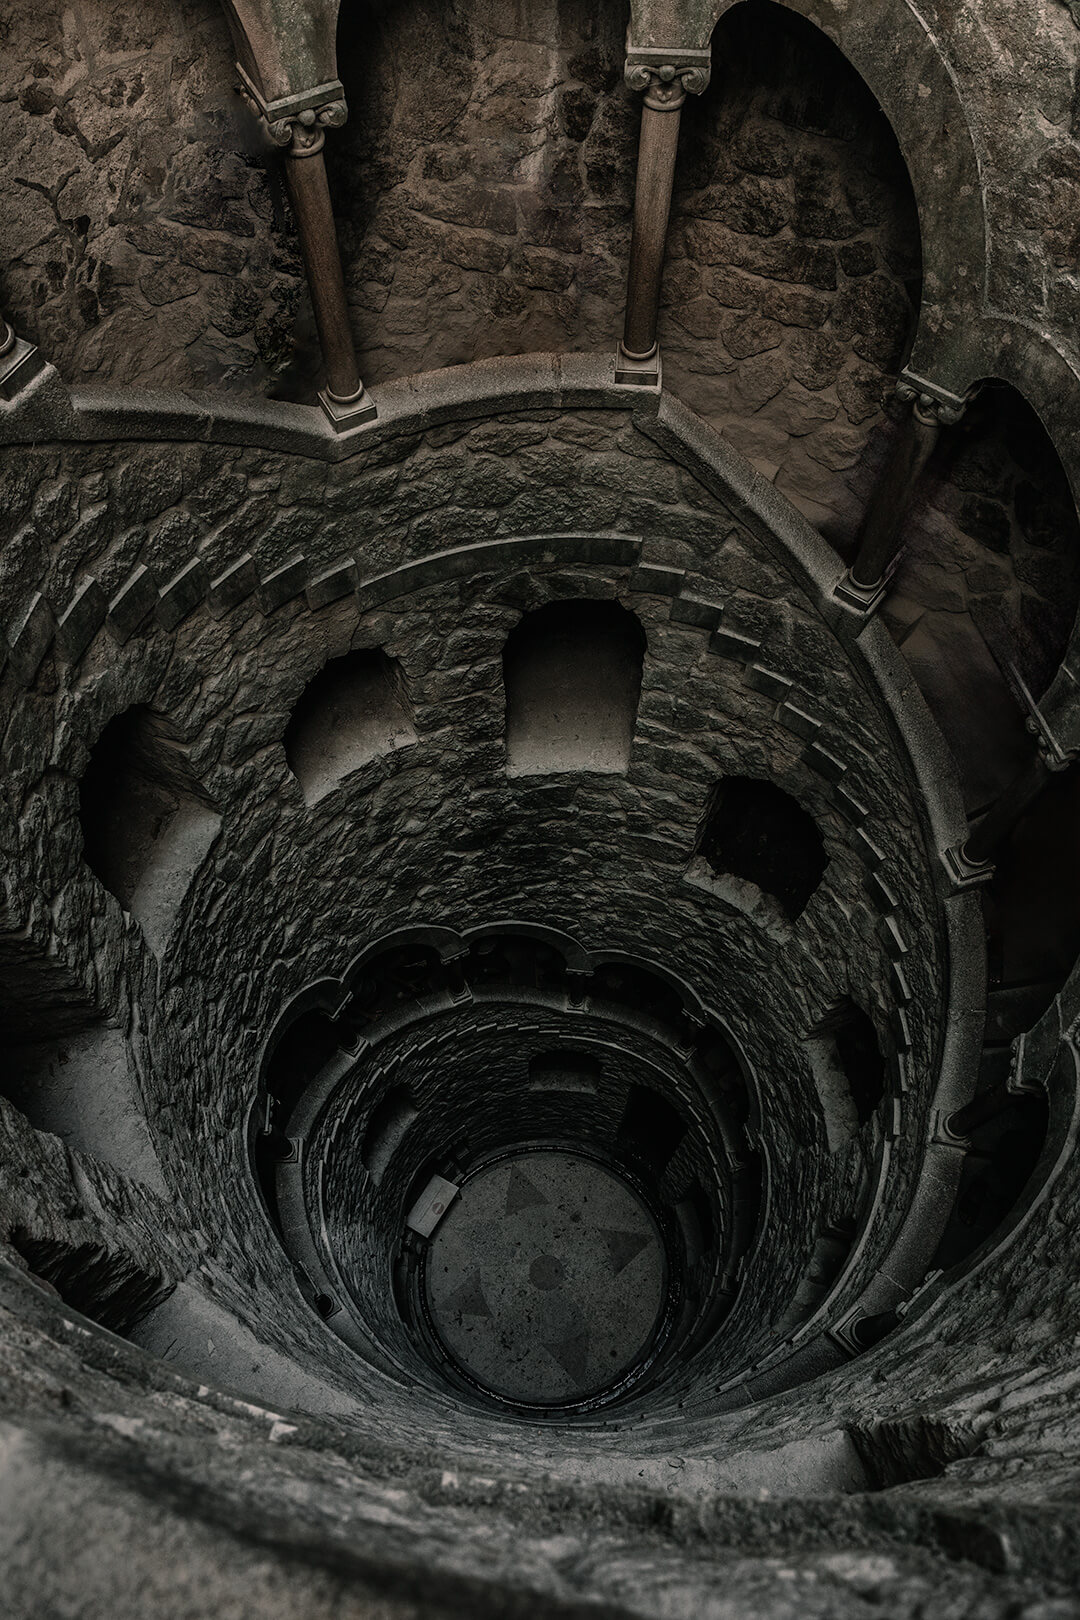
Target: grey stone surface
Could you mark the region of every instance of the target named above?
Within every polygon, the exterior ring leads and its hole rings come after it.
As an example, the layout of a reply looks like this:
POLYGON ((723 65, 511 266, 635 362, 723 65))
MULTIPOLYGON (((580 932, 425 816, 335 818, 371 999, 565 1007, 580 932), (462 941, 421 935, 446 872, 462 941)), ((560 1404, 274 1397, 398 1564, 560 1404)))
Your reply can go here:
POLYGON ((509 18, 480 3, 347 15, 338 45, 353 121, 327 142, 351 306, 379 418, 339 437, 309 405, 319 367, 281 175, 235 101, 224 18, 207 1, 128 15, 105 0, 67 12, 14 0, 1 20, 6 309, 23 339, 0 412, 2 443, 0 913, 0 1513, 5 1601, 15 1616, 581 1614, 1062 1620, 1078 1612, 1076 1356, 1077 1074, 1068 807, 1031 824, 986 897, 951 891, 940 857, 1032 748, 994 659, 1014 659, 1068 747, 1079 733, 1073 624, 1077 600, 1076 87, 1080 32, 1061 3, 733 7, 719 22, 712 91, 685 112, 662 322, 666 393, 631 398, 613 384, 639 110, 620 84, 623 19, 570 4, 509 18), (588 1422, 524 1427, 441 1378, 401 1302, 401 1208, 437 1159, 500 1148, 505 1120, 617 1137, 626 1091, 648 1077, 694 1121, 662 1184, 708 1254, 689 1190, 715 1154, 724 1234, 701 1296, 731 1307, 690 1361, 588 1422), (640 620, 647 644, 629 744, 614 772, 508 775, 502 645, 531 609, 578 597, 617 602, 640 620), (167 717, 205 809, 158 838, 142 892, 114 894, 87 867, 79 786, 106 723, 138 704, 167 717), (907 548, 880 619, 863 625, 830 598, 896 425, 887 388, 901 363, 953 393, 995 378, 941 443, 910 511, 907 548), (830 856, 824 879, 794 926, 776 927, 762 890, 701 883, 696 840, 721 775, 768 776, 808 807, 830 856), (353 759, 317 799, 289 771, 284 736, 302 692, 329 660, 379 648, 399 664, 415 743, 353 759), (276 1033, 315 1008, 340 1019, 384 940, 405 930, 434 953, 434 989, 388 971, 379 1025, 336 1050, 309 1088, 290 1071, 300 1149, 269 1170, 286 1224, 276 1233, 251 1172, 276 1033), (846 997, 866 1008, 886 1062, 882 1107, 860 1126, 851 1075, 813 1045, 846 997), (1015 1121, 966 1150, 944 1125, 977 1087, 1045 1117, 1033 1145, 1015 1121), (1027 1164, 1000 1214, 971 1212, 974 1169, 1027 1164), (678 1011, 629 992, 616 982, 642 962, 665 974, 678 1011), (575 1040, 598 1064, 571 1085, 534 1061, 575 1040), (975 1235, 965 1261, 938 1275, 936 1237, 963 1215, 975 1235), (564 954, 563 978, 520 966, 526 936, 564 954), (702 1029, 726 1028, 739 1061, 704 1060, 702 1029), (985 1047, 984 920, 997 975, 985 1047), (483 978, 481 945, 496 938, 511 967, 483 978))
POLYGON ((649 1348, 664 1303, 666 1264, 663 1244, 651 1215, 629 1187, 601 1165, 565 1154, 535 1152, 506 1158, 470 1177, 437 1230, 425 1259, 425 1294, 439 1340, 464 1371, 487 1389, 523 1405, 564 1405, 603 1393, 632 1372, 649 1348))

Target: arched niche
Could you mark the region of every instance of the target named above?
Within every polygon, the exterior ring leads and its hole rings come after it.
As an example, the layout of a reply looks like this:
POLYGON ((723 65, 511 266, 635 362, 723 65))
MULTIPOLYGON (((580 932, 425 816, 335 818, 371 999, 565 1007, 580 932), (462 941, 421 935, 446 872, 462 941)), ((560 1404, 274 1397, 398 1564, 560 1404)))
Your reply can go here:
POLYGON ((309 682, 292 713, 284 737, 286 759, 309 805, 318 802, 369 760, 416 742, 416 730, 398 664, 380 650, 363 650, 332 660, 309 682))
POLYGON ((551 603, 525 615, 506 640, 503 659, 506 700, 507 775, 525 776, 572 772, 624 773, 628 769, 639 698, 646 637, 636 616, 612 601, 578 600, 551 603))
POLYGON ((722 779, 713 790, 699 835, 695 855, 687 874, 689 880, 713 891, 740 910, 761 915, 763 921, 789 926, 802 914, 824 876, 828 858, 820 832, 813 818, 794 797, 771 781, 733 775, 722 779))
POLYGON ((922 261, 918 209, 904 156, 877 99, 851 62, 819 27, 773 0, 744 0, 721 16, 714 37, 712 78, 708 91, 685 104, 660 322, 666 384, 717 427, 828 536, 853 534, 860 512, 847 483, 882 421, 882 404, 912 345, 921 297, 922 261))
POLYGON ((102 884, 139 923, 150 946, 160 956, 166 947, 187 888, 216 838, 221 824, 166 717, 138 704, 110 720, 95 743, 78 789, 84 860, 102 884))
POLYGON ((970 812, 985 807, 1025 762, 1031 747, 1019 682, 1038 700, 1048 691, 1068 648, 1080 599, 1080 525, 1067 473, 1039 415, 1015 387, 994 377, 978 383, 963 418, 943 434, 917 490, 905 529, 905 545, 882 611, 957 759, 970 812))

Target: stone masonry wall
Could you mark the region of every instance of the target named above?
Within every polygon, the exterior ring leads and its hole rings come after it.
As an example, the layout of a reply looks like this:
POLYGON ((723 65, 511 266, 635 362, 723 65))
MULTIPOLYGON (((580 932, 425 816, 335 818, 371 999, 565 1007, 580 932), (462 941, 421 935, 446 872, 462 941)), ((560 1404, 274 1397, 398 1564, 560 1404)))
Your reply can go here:
MULTIPOLYGON (((12 551, 6 602, 17 618, 32 579, 63 609, 92 572, 113 604, 110 629, 55 666, 50 655, 8 734, 10 762, 24 800, 21 861, 46 881, 30 891, 29 931, 88 976, 105 1008, 131 999, 139 1009, 137 1047, 159 1155, 219 1253, 214 1284, 243 1323, 296 1354, 309 1354, 320 1327, 285 1308, 284 1261, 223 1189, 245 1181, 243 1130, 263 1040, 288 997, 378 935, 409 920, 452 924, 521 910, 579 934, 588 945, 656 956, 717 1002, 756 1068, 775 1075, 763 1099, 776 1180, 774 1273, 797 1283, 801 1252, 833 1183, 846 1200, 845 1170, 826 1164, 802 1039, 845 989, 874 1013, 886 1039, 910 1044, 911 1095, 900 1106, 920 1111, 935 1069, 939 944, 917 812, 874 701, 784 567, 619 412, 539 413, 394 439, 339 467, 210 446, 47 449, 12 459, 12 490, 60 495, 81 479, 84 500, 39 506, 12 551), (562 783, 504 777, 500 675, 503 639, 522 612, 552 598, 614 594, 640 615, 649 643, 631 776, 562 783), (76 782, 107 719, 137 701, 169 714, 224 828, 191 888, 163 967, 80 861, 76 782), (771 775, 804 802, 821 827, 832 862, 822 887, 784 941, 682 878, 717 773, 771 775), (353 645, 382 646, 402 664, 419 743, 374 763, 309 810, 280 743, 293 703, 322 663, 353 645), (584 517, 610 541, 550 542, 537 553, 478 555, 458 583, 436 577, 395 599, 355 596, 355 556, 367 576, 448 546, 581 526, 584 517), (210 593, 172 619, 193 557, 202 560, 210 593), (784 979, 767 1028, 760 1019, 761 987, 778 970, 784 979), (264 1289, 282 1299, 267 1320, 264 1289)), ((894 1141, 889 1203, 861 1275, 902 1208, 918 1160, 914 1134, 894 1141)))

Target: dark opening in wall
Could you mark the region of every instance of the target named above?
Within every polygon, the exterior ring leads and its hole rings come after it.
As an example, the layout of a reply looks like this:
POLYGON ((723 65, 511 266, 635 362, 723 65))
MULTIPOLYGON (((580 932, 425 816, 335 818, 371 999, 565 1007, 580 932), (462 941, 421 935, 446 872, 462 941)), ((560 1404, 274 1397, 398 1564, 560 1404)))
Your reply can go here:
POLYGON ((682 997, 673 985, 648 969, 630 962, 602 962, 597 965, 589 983, 589 994, 592 999, 611 1001, 664 1023, 682 1032, 685 1024, 685 1010, 682 997))
POLYGON ((875 1115, 885 1093, 887 1073, 875 1026, 867 1014, 849 999, 845 999, 820 1022, 807 1040, 806 1045, 824 1117, 830 1151, 837 1152, 875 1115))
POLYGON ((656 1092, 645 1086, 635 1085, 630 1088, 624 1113, 618 1129, 618 1146, 643 1160, 656 1174, 660 1174, 673 1157, 686 1134, 686 1124, 675 1107, 656 1092))
POLYGON ((1045 693, 1063 658, 1080 600, 1080 523, 1065 469, 1038 415, 1013 387, 989 379, 977 390, 960 422, 943 434, 918 488, 905 531, 905 546, 883 611, 956 757, 968 812, 977 813, 998 795, 1027 758, 1032 743, 1025 727, 1026 703, 1016 701, 1011 663, 1036 699, 1045 693), (941 594, 940 560, 948 555, 957 598, 949 601, 941 594), (966 597, 967 612, 955 610, 966 597))
POLYGON ((1049 1114, 1044 1092, 1014 1094, 1003 1091, 977 1099, 956 1117, 955 1128, 966 1132, 970 1141, 952 1214, 933 1261, 934 1268, 946 1269, 963 1261, 999 1227, 1015 1206, 1036 1167, 1046 1141, 1049 1114))
POLYGON ((557 602, 527 614, 509 635, 504 649, 507 767, 510 776, 576 771, 623 773, 628 769, 639 696, 646 637, 636 616, 612 601, 557 602))
POLYGON ((698 844, 698 856, 715 876, 736 878, 775 898, 788 922, 796 920, 821 882, 828 860, 820 832, 812 818, 793 797, 771 782, 741 777, 724 778, 714 790, 698 844))
POLYGON ((713 1249, 716 1239, 715 1225, 711 1204, 700 1184, 695 1180, 684 1197, 675 1205, 675 1212, 681 1226, 686 1246, 688 1267, 692 1267, 713 1249))
POLYGON ((129 1255, 94 1243, 71 1244, 52 1238, 36 1238, 24 1228, 16 1228, 8 1237, 11 1244, 24 1259, 32 1273, 48 1282, 65 1304, 113 1332, 126 1336, 146 1315, 170 1296, 175 1285, 141 1269, 129 1255))
POLYGON ((987 1040, 1006 1046, 1018 1033, 1031 1028, 1053 1001, 1080 955, 1080 842, 1076 835, 1080 806, 1080 766, 1075 764, 1052 778, 996 856, 994 875, 984 894, 990 965, 987 1040))
POLYGON ((358 1033, 362 1032, 375 1017, 382 1016, 390 1007, 403 1005, 444 986, 448 981, 448 973, 434 947, 413 942, 389 948, 365 960, 350 983, 351 995, 342 1015, 343 1023, 358 1033))
POLYGON ((842 543, 853 537, 860 505, 849 488, 854 468, 880 424, 883 393, 908 351, 920 297, 921 245, 915 194, 897 141, 876 97, 843 53, 807 18, 769 0, 746 0, 725 10, 713 35, 713 77, 707 93, 684 104, 665 273, 660 338, 667 384, 761 467, 830 539, 842 543), (817 446, 835 442, 842 423, 843 451, 826 459, 817 446))
POLYGON ((478 984, 507 983, 515 986, 554 989, 566 979, 566 961, 558 950, 547 942, 522 935, 489 935, 474 940, 471 945, 466 969, 469 980, 478 984))
POLYGON ((885 1093, 887 1077, 886 1062, 881 1050, 875 1025, 866 1012, 849 999, 844 999, 818 1027, 816 1034, 819 1039, 831 1041, 839 1067, 843 1074, 859 1126, 863 1126, 875 1113, 885 1093))
POLYGON ((330 661, 305 688, 291 716, 283 739, 287 761, 309 805, 317 802, 368 760, 416 742, 416 732, 398 664, 380 650, 359 651, 330 661))
POLYGON ((834 1029, 834 1037, 841 1064, 848 1079, 860 1126, 864 1125, 875 1113, 883 1097, 886 1083, 886 1069, 875 1026, 867 1013, 849 1001, 842 1010, 834 1029))
POLYGON ((388 1091, 373 1111, 362 1143, 361 1156, 363 1164, 376 1182, 380 1180, 409 1127, 418 1116, 418 1111, 411 1092, 406 1086, 397 1086, 388 1091))
POLYGON ((266 1210, 276 1227, 280 1225, 276 1184, 277 1165, 294 1154, 294 1146, 287 1134, 288 1121, 309 1083, 341 1046, 341 1031, 323 1008, 311 1008, 297 1016, 280 1037, 265 1065, 263 1076, 263 1090, 257 1116, 252 1123, 251 1151, 255 1173, 266 1210))
POLYGON ((591 1055, 563 1049, 535 1054, 529 1062, 529 1084, 535 1090, 594 1092, 601 1075, 601 1063, 591 1055))
POLYGON ((221 818, 210 807, 166 718, 138 705, 111 720, 92 749, 87 769, 80 784, 80 815, 86 863, 126 911, 137 918, 151 947, 160 955, 170 935, 186 890, 218 833, 221 818))

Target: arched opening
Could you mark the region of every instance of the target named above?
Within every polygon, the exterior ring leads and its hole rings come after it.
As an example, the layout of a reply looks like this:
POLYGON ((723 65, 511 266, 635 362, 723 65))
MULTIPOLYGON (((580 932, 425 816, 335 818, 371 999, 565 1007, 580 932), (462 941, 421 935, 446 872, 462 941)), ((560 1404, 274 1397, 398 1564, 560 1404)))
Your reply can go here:
POLYGON ((388 5, 377 2, 340 7, 337 42, 338 70, 350 108, 363 107, 325 146, 364 379, 370 383, 488 356, 595 347, 597 333, 616 333, 625 289, 625 230, 633 195, 633 156, 639 112, 635 97, 622 90, 626 16, 617 5, 561 4, 506 27, 474 0, 450 9, 434 0, 388 5))
POLYGON ((416 732, 398 664, 380 650, 366 650, 331 660, 305 688, 290 718, 283 740, 288 766, 300 784, 306 804, 315 804, 370 759, 416 742, 416 732))
POLYGON ((1014 1037, 1032 1027, 1052 1003, 1080 956, 1080 765, 1075 764, 1052 778, 995 857, 994 875, 983 893, 989 960, 987 1056, 995 1049, 1004 1056, 1014 1037))
POLYGON ((39 1235, 19 1226, 10 1233, 7 1240, 25 1262, 32 1274, 47 1283, 67 1306, 120 1336, 127 1336, 136 1325, 172 1295, 175 1285, 161 1276, 146 1272, 125 1250, 91 1242, 75 1243, 51 1236, 39 1235))
POLYGON ((151 947, 160 955, 170 935, 187 889, 220 829, 220 818, 207 802, 184 751, 165 718, 144 706, 135 706, 109 721, 92 750, 80 787, 80 818, 86 864, 126 911, 137 918, 151 947))
POLYGON ((617 1136, 619 1149, 642 1161, 657 1177, 665 1170, 686 1135, 687 1126, 679 1112, 666 1098, 646 1086, 635 1085, 630 1088, 617 1136))
POLYGON ((956 757, 968 810, 973 814, 992 800, 1026 759, 1030 748, 1025 703, 1018 696, 1018 677, 1036 700, 1046 691, 1062 660, 1080 605, 1080 522, 1065 470, 1038 415, 1014 387, 990 379, 974 396, 960 422, 943 433, 915 496, 905 528, 905 547, 882 611, 956 757))
POLYGON ((361 1150, 361 1160, 376 1183, 380 1180, 410 1125, 417 1117, 418 1111, 411 1092, 407 1086, 395 1086, 388 1091, 373 1111, 366 1130, 361 1150))
POLYGON ((507 773, 514 776, 574 772, 624 773, 628 769, 639 696, 646 637, 635 615, 613 602, 588 600, 552 603, 526 615, 509 635, 504 649, 507 773))
POLYGON ((871 90, 841 51, 805 17, 771 0, 744 0, 726 10, 714 32, 712 80, 705 96, 689 98, 683 111, 660 325, 665 384, 723 432, 831 540, 853 535, 861 508, 848 483, 885 421, 883 401, 911 346, 920 298, 922 262, 918 215, 911 181, 894 133, 871 90))
POLYGON ((874 1116, 885 1094, 886 1067, 873 1020, 859 1007, 846 998, 816 1027, 806 1046, 824 1118, 830 1152, 841 1151, 874 1116))
POLYGON ((771 896, 788 924, 798 919, 822 880, 828 861, 822 838, 814 820, 793 797, 773 783, 752 778, 727 777, 714 789, 697 846, 697 862, 722 881, 721 894, 744 909, 752 910, 756 896, 771 896), (739 884, 752 886, 752 894, 740 893, 739 884))

